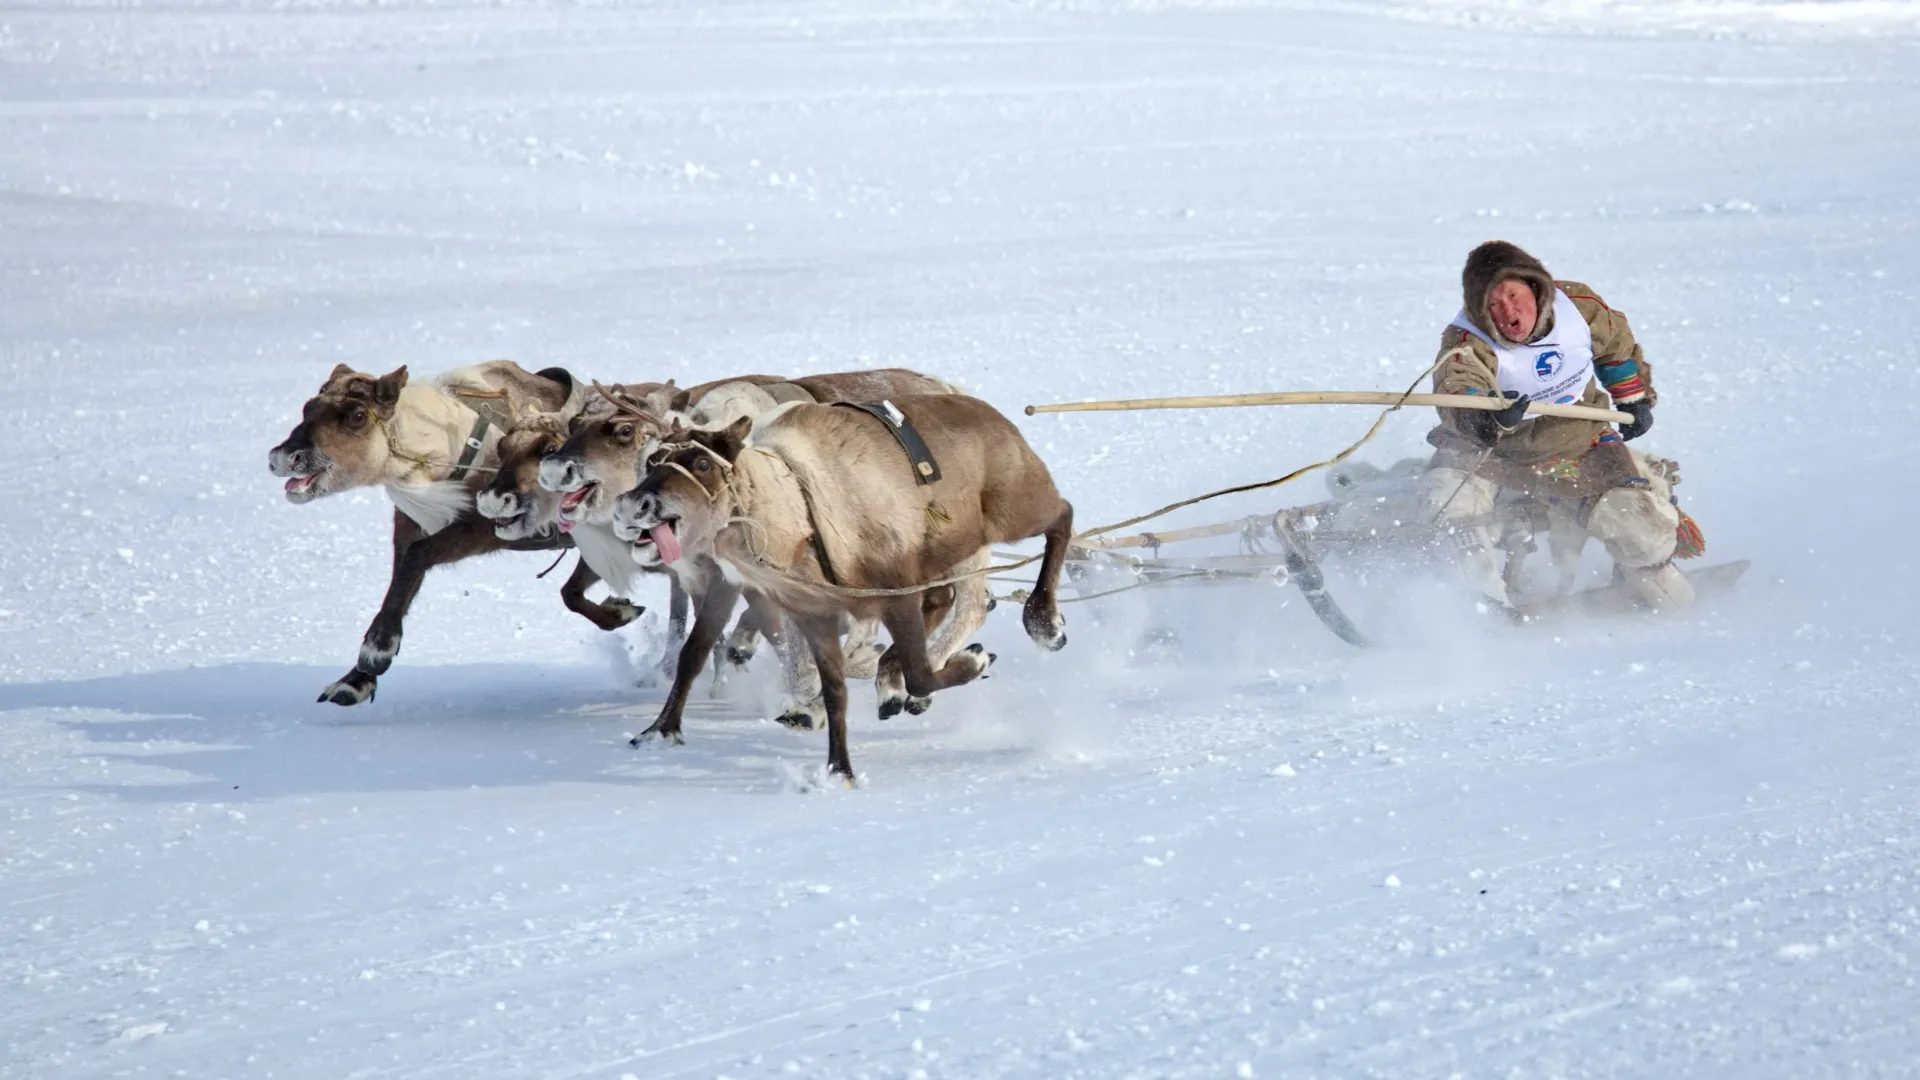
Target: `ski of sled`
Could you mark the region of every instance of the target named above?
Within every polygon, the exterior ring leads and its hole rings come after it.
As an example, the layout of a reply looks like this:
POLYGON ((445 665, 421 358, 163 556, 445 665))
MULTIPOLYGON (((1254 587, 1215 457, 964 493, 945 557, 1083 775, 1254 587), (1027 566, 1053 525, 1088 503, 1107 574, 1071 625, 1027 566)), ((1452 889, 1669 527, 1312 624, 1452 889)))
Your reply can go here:
MULTIPOLYGON (((1647 609, 1645 605, 1625 582, 1616 582, 1521 606, 1519 610, 1528 619, 1543 618, 1575 612, 1593 615, 1619 615, 1647 609)), ((1699 568, 1686 572, 1685 576, 1694 587, 1697 598, 1704 599, 1714 594, 1726 591, 1735 585, 1750 565, 1750 560, 1738 560, 1699 568)))

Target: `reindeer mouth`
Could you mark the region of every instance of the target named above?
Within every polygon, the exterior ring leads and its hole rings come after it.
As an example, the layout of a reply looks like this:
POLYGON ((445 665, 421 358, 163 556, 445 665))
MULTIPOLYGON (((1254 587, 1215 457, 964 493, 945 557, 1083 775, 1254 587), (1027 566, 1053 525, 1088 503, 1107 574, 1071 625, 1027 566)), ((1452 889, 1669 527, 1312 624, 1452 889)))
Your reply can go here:
POLYGON ((592 498, 599 486, 597 482, 589 482, 584 485, 563 495, 558 506, 558 523, 562 532, 570 532, 578 522, 578 510, 592 498))
POLYGON ((497 535, 505 539, 514 539, 526 524, 530 508, 522 507, 507 514, 489 517, 497 535))
POLYGON ((651 563, 650 555, 664 565, 669 565, 680 560, 683 554, 676 531, 678 518, 670 518, 653 525, 645 534, 632 541, 636 559, 644 564, 651 563))
POLYGON ((308 474, 295 476, 287 480, 284 485, 284 492, 289 501, 297 504, 309 501, 326 493, 319 483, 326 473, 325 469, 308 474))

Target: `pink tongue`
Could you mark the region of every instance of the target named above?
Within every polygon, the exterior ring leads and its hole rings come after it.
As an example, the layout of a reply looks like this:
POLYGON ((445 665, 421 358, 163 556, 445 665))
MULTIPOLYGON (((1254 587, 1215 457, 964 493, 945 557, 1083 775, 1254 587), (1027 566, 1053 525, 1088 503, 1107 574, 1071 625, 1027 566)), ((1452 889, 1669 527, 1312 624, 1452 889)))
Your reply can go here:
POLYGON ((293 492, 301 490, 310 485, 312 477, 295 477, 287 480, 284 486, 284 490, 288 492, 293 492))
POLYGON ((671 564, 679 560, 682 556, 681 548, 670 524, 662 523, 650 529, 650 535, 663 563, 671 564))
POLYGON ((564 517, 556 518, 559 531, 563 534, 567 534, 571 532, 575 525, 573 520, 564 517))

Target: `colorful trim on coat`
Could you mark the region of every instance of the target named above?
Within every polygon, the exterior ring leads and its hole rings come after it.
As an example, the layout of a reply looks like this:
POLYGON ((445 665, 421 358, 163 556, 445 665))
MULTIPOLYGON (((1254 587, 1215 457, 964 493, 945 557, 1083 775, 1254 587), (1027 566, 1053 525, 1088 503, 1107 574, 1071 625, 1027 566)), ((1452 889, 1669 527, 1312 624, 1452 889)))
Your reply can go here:
POLYGON ((1595 369, 1599 381, 1605 386, 1615 403, 1628 403, 1639 400, 1646 395, 1647 388, 1636 360, 1630 359, 1596 364, 1595 369))

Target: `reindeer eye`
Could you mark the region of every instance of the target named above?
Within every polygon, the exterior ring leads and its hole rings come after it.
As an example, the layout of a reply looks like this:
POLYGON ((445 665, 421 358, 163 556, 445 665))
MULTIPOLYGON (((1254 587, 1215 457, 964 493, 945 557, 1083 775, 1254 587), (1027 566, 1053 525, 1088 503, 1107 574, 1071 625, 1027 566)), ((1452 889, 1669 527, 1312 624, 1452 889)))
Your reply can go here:
POLYGON ((633 439, 635 432, 633 425, 629 424, 622 424, 616 431, 616 437, 624 441, 630 441, 633 439))
POLYGON ((705 457, 697 458, 694 466, 695 471, 703 473, 710 471, 711 467, 710 463, 705 457))
POLYGON ((349 413, 347 419, 350 426, 355 427, 359 427, 365 424, 368 416, 366 409, 363 407, 356 406, 349 413))

